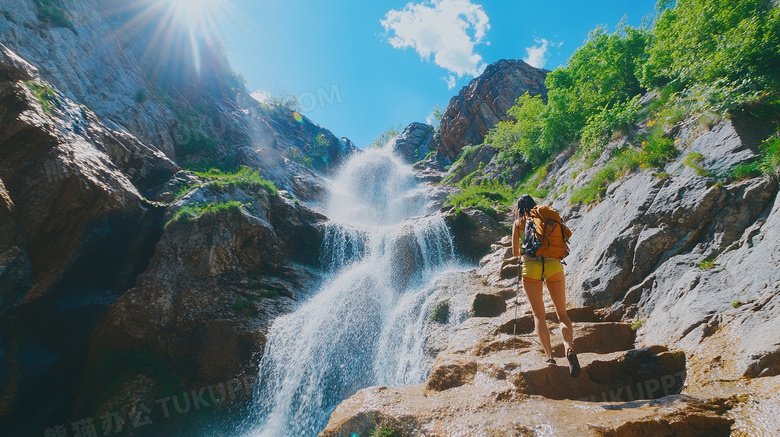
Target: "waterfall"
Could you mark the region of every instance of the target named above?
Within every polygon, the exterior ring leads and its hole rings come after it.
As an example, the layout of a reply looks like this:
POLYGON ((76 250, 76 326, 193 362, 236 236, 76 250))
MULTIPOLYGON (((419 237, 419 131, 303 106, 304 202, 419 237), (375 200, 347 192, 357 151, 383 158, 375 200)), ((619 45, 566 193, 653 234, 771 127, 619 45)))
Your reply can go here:
MULTIPOLYGON (((434 359, 424 352, 431 324, 429 313, 436 298, 435 280, 442 272, 456 268, 452 239, 442 218, 425 210, 428 199, 423 188, 416 183, 409 168, 385 150, 368 150, 348 162, 334 182, 332 194, 325 212, 333 221, 328 226, 322 246, 322 261, 326 274, 325 281, 292 313, 278 318, 271 327, 260 368, 255 414, 246 425, 242 436, 315 436, 324 428, 331 413, 339 403, 360 389, 373 385, 406 385, 423 383, 434 359)), ((465 304, 458 311, 465 318, 465 304)))

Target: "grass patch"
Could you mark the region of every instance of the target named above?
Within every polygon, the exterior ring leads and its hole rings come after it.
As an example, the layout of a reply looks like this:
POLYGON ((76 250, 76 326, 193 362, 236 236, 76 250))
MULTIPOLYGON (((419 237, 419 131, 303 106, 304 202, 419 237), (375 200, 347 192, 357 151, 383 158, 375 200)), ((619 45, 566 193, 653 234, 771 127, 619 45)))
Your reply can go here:
POLYGON ((540 187, 541 184, 547 176, 547 165, 542 165, 529 176, 518 184, 513 200, 523 194, 528 194, 539 199, 547 197, 549 190, 545 187, 540 187))
POLYGON ((631 325, 631 329, 635 331, 642 327, 644 324, 644 322, 640 320, 635 322, 631 325))
POLYGON ((757 177, 766 174, 772 175, 780 173, 780 132, 774 134, 762 142, 759 147, 760 151, 758 160, 750 163, 740 163, 727 172, 726 178, 731 181, 741 181, 757 177))
POLYGON ((39 102, 45 114, 50 114, 54 106, 54 102, 56 101, 56 95, 53 89, 47 85, 43 85, 39 84, 34 81, 28 81, 24 83, 33 93, 39 102))
POLYGON ((226 202, 213 202, 209 204, 192 204, 181 207, 165 225, 166 226, 172 223, 182 222, 186 223, 192 221, 205 214, 214 213, 221 211, 226 211, 235 209, 240 210, 243 206, 243 204, 234 200, 226 202))
POLYGON ((515 195, 515 191, 511 188, 506 186, 494 180, 476 185, 465 186, 460 192, 449 196, 445 202, 445 205, 452 205, 458 208, 470 208, 482 211, 494 218, 497 218, 497 209, 505 210, 512 205, 515 195))
MULTIPOLYGON (((471 185, 467 183, 471 180, 467 178, 459 184, 461 191, 448 197, 444 205, 452 205, 458 208, 469 208, 483 211, 497 220, 498 213, 510 210, 514 206, 514 202, 520 194, 528 194, 538 199, 547 198, 550 189, 540 187, 547 174, 547 166, 542 166, 520 182, 516 188, 507 186, 495 179, 471 185)), ((478 169, 475 173, 482 171, 478 169)))
POLYGON ((712 269, 717 266, 716 265, 715 260, 711 258, 707 258, 705 259, 699 263, 697 267, 702 270, 708 270, 712 269))
POLYGON ((606 192, 608 186, 620 176, 619 171, 614 165, 608 165, 607 167, 598 171, 585 187, 578 190, 571 196, 570 201, 573 204, 581 202, 587 204, 589 204, 598 200, 602 199, 606 192))
POLYGON ((761 158, 758 164, 758 168, 762 171, 769 174, 775 174, 780 173, 780 130, 771 136, 766 140, 762 141, 760 146, 761 154, 761 158))
POLYGON ((709 177, 713 177, 715 175, 708 170, 704 168, 704 155, 697 152, 693 152, 684 158, 684 164, 694 169, 699 176, 709 177))
POLYGON ((736 309, 742 306, 743 304, 740 300, 736 300, 730 305, 735 309, 736 309))
POLYGON ((587 204, 602 200, 609 185, 616 180, 623 177, 638 168, 644 169, 659 168, 675 157, 678 152, 672 139, 664 135, 660 129, 654 129, 649 136, 642 138, 641 149, 632 148, 622 149, 615 151, 612 160, 602 169, 596 172, 588 184, 574 193, 569 201, 573 204, 581 202, 587 204))
POLYGON ((195 183, 197 184, 191 185, 184 185, 177 189, 174 194, 176 200, 180 199, 193 190, 201 186, 202 185, 195 183))
POLYGON ((271 195, 274 196, 278 195, 278 189, 275 184, 261 177, 258 170, 253 170, 249 167, 245 166, 241 166, 237 171, 231 172, 214 168, 204 171, 195 171, 194 173, 198 176, 209 181, 209 185, 218 187, 227 190, 231 190, 235 188, 248 189, 255 189, 259 188, 263 189, 271 195))

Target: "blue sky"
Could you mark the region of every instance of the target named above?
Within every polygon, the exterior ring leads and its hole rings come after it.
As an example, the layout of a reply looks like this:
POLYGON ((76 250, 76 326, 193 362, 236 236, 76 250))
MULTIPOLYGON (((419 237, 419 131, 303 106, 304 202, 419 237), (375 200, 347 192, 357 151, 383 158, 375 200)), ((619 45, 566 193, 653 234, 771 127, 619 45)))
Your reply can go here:
POLYGON ((390 126, 426 120, 435 104, 445 107, 454 95, 488 64, 503 59, 524 59, 550 70, 564 64, 574 51, 583 44, 590 30, 602 24, 611 31, 625 15, 629 25, 639 26, 645 16, 653 13, 656 0, 542 1, 506 0, 415 0, 411 2, 383 0, 230 0, 230 10, 219 24, 233 69, 247 78, 249 89, 259 91, 258 96, 270 92, 282 92, 298 96, 305 116, 332 131, 336 136, 349 138, 362 148, 390 126))

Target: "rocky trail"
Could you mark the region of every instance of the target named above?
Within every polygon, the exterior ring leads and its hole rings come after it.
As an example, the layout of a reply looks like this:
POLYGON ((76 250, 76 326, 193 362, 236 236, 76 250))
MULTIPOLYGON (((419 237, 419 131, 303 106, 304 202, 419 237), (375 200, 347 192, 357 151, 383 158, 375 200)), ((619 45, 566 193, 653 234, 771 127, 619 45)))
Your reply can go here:
MULTIPOLYGON (((641 345, 637 338, 638 326, 618 319, 606 311, 587 307, 570 308, 568 313, 575 327, 574 345, 583 371, 577 379, 570 377, 557 317, 553 310, 546 315, 557 365, 545 364, 543 350, 536 336, 530 307, 521 290, 515 319, 515 288, 487 285, 484 280, 475 293, 474 315, 459 326, 445 350, 439 353, 425 384, 405 388, 374 387, 362 390, 339 406, 321 436, 366 435, 374 429, 393 429, 405 436, 611 436, 630 435, 653 436, 717 436, 740 435, 741 422, 749 421, 752 398, 762 392, 771 396, 769 387, 752 388, 740 383, 723 384, 709 391, 696 387, 695 392, 687 388, 686 354, 660 345, 641 345)), ((552 303, 546 294, 546 308, 551 311, 552 303)), ((475 273, 472 278, 477 284, 481 280, 475 273)))

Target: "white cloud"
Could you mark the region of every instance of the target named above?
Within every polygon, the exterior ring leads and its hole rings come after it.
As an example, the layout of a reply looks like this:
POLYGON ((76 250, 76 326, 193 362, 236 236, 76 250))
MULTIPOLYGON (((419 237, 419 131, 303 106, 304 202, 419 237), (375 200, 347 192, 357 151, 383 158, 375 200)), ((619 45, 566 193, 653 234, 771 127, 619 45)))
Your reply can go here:
POLYGON ((534 40, 538 45, 526 48, 527 56, 523 60, 530 65, 539 68, 543 68, 547 61, 547 56, 548 50, 551 46, 556 47, 560 47, 563 43, 555 43, 543 38, 534 40))
MULTIPOLYGON (((422 59, 430 60, 431 55, 437 65, 451 72, 459 78, 465 75, 476 76, 485 68, 481 55, 475 52, 475 45, 489 42, 485 41, 486 33, 490 28, 489 19, 482 6, 477 4, 472 4, 470 0, 430 0, 432 1, 416 4, 408 3, 402 11, 392 10, 387 13, 381 23, 388 32, 395 33, 389 39, 389 43, 395 48, 402 49, 413 48, 422 59)), ((445 80, 453 87, 454 77, 445 80)))
POLYGON ((455 76, 451 75, 441 78, 448 84, 448 89, 451 90, 456 86, 456 80, 455 76))

